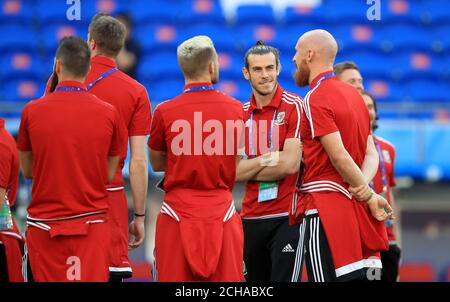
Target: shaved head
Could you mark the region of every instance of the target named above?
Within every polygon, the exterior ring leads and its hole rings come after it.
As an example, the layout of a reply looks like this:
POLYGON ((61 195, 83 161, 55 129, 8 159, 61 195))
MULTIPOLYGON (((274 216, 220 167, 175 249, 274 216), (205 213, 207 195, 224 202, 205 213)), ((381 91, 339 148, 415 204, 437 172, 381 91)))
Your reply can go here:
POLYGON ((298 86, 303 87, 309 84, 310 80, 311 71, 314 71, 314 75, 318 70, 324 71, 329 70, 333 70, 333 65, 338 49, 337 43, 334 37, 328 32, 321 29, 305 32, 299 39, 295 47, 296 53, 293 60, 297 68, 296 77, 296 82, 298 86))
POLYGON ((300 37, 297 43, 297 47, 306 51, 311 50, 315 52, 317 57, 316 59, 326 64, 333 65, 338 50, 338 46, 336 41, 332 35, 328 32, 324 30, 319 29, 307 32, 300 37))

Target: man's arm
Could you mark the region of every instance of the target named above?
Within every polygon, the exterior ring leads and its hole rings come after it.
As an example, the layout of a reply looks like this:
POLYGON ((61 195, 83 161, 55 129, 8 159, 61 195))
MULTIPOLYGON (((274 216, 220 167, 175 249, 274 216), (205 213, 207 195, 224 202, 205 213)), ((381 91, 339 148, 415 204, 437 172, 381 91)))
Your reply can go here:
POLYGON ((130 163, 129 168, 131 191, 133 199, 134 213, 140 216, 135 216, 129 227, 129 231, 132 236, 130 236, 129 249, 134 249, 141 245, 145 237, 145 217, 147 196, 148 184, 148 164, 145 152, 146 140, 146 136, 130 136, 130 163))
POLYGON ((117 154, 117 156, 108 156, 108 184, 110 184, 113 180, 117 171, 117 170, 119 163, 120 158, 117 154))
POLYGON ((252 158, 250 159, 246 158, 246 159, 242 158, 242 156, 238 156, 239 160, 237 160, 236 175, 236 182, 252 180, 255 177, 257 173, 261 171, 264 167, 261 163, 261 158, 259 157, 252 158))
POLYGON ((24 177, 28 179, 32 179, 32 177, 33 155, 31 151, 19 151, 19 158, 20 164, 24 177))
POLYGON ((283 151, 278 151, 278 159, 275 159, 275 166, 271 163, 262 170, 255 176, 254 180, 261 181, 273 181, 285 178, 286 176, 294 174, 299 172, 302 152, 302 149, 300 139, 295 138, 291 138, 286 140, 284 144, 283 151))
MULTIPOLYGON (((332 164, 347 183, 352 187, 359 187, 364 186, 368 189, 368 185, 361 171, 343 145, 340 134, 338 131, 320 137, 320 141, 328 155, 332 164)), ((376 219, 382 221, 392 216, 392 209, 386 200, 371 190, 368 191, 370 195, 366 195, 361 201, 366 201, 368 204, 372 214, 376 219), (388 209, 389 214, 385 213, 385 209, 388 209)))
POLYGON ((5 188, 1 188, 0 186, 0 208, 2 207, 5 199, 6 190, 5 188))
POLYGON ((379 164, 379 156, 376 148, 374 143, 374 139, 372 135, 368 136, 366 152, 363 164, 362 165, 361 170, 367 183, 370 183, 375 176, 378 170, 379 164))
POLYGON ((134 205, 134 210, 136 214, 141 214, 145 213, 145 208, 147 196, 148 182, 148 165, 147 158, 145 153, 146 143, 146 136, 130 136, 130 162, 129 169, 131 189, 134 205))
POLYGON ((154 172, 164 172, 165 170, 167 157, 167 153, 164 151, 157 151, 150 148, 149 149, 149 153, 150 161, 152 168, 154 172))

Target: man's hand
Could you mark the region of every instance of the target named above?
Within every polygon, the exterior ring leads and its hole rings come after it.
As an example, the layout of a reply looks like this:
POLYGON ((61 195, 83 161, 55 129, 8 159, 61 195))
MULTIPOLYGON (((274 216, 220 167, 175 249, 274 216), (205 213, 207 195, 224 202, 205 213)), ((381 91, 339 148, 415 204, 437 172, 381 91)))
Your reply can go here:
POLYGON ((359 201, 365 201, 369 199, 372 193, 372 191, 368 185, 360 185, 362 186, 354 187, 349 187, 349 190, 352 195, 359 201))
POLYGON ((370 210, 373 217, 379 221, 384 221, 388 219, 394 219, 393 212, 393 211, 386 199, 379 195, 375 193, 371 196, 371 197, 367 202, 368 205, 370 210))
POLYGON ((145 231, 144 218, 146 217, 135 217, 135 219, 130 223, 129 228, 129 250, 135 249, 141 245, 144 239, 145 235, 145 231))
POLYGON ((276 166, 278 165, 280 156, 279 151, 273 151, 275 152, 270 152, 260 156, 260 165, 263 166, 267 166, 269 167, 276 166))

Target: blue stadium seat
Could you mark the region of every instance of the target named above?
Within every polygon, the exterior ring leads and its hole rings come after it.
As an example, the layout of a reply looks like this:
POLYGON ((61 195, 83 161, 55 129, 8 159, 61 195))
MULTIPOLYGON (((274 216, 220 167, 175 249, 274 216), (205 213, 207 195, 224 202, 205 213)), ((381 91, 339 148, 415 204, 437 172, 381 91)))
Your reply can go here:
POLYGON ((382 43, 387 47, 392 47, 392 51, 401 51, 405 50, 410 51, 433 51, 433 44, 435 40, 434 35, 422 27, 418 26, 398 25, 394 25, 382 29, 382 36, 383 40, 382 43))
POLYGON ((336 39, 339 45, 339 51, 342 52, 362 50, 372 50, 376 51, 381 49, 380 41, 382 40, 378 26, 373 26, 369 23, 359 23, 349 25, 337 26, 330 28, 330 31, 336 39))
POLYGON ((236 33, 232 28, 215 25, 204 26, 200 25, 184 27, 180 30, 180 37, 177 42, 180 43, 187 39, 197 35, 207 35, 213 40, 215 47, 218 51, 232 51, 236 50, 237 45, 236 44, 236 33))
POLYGON ((429 0, 427 1, 423 1, 421 9, 422 9, 422 15, 421 13, 422 19, 426 22, 431 23, 436 26, 444 24, 450 24, 450 10, 448 1, 444 0, 429 0))
POLYGON ((359 23, 367 21, 367 11, 369 7, 366 3, 366 1, 356 0, 347 0, 345 1, 324 1, 322 5, 324 6, 323 10, 328 22, 336 24, 348 24, 359 23))
POLYGON ((420 25, 422 18, 421 19, 422 7, 420 1, 402 0, 389 0, 387 1, 380 1, 381 5, 381 22, 392 25, 395 24, 416 25, 420 25))
POLYGON ((302 25, 306 23, 312 23, 316 24, 315 28, 321 27, 318 24, 324 25, 328 21, 326 15, 326 11, 323 5, 320 5, 316 7, 298 6, 292 6, 285 9, 284 16, 284 24, 289 27, 293 25, 302 25))
POLYGON ((33 53, 37 53, 39 46, 39 42, 37 38, 36 32, 33 31, 32 27, 24 26, 11 26, 0 26, 0 50, 2 54, 7 53, 22 51, 33 53))
POLYGON ((273 42, 274 46, 278 47, 281 51, 294 55, 295 50, 295 46, 297 42, 301 35, 308 31, 319 28, 315 23, 310 23, 304 22, 302 23, 294 24, 290 25, 286 25, 283 27, 278 27, 273 42))
POLYGON ((226 51, 218 51, 219 58, 220 78, 234 78, 236 79, 243 78, 242 69, 244 65, 244 55, 241 53, 226 51))
POLYGON ((14 80, 4 82, 4 86, 3 87, 4 91, 3 95, 4 97, 4 101, 10 101, 27 102, 31 100, 39 98, 43 95, 45 88, 45 84, 41 81, 32 80, 24 79, 14 80))
POLYGON ((177 56, 175 52, 169 53, 161 53, 153 55, 153 54, 146 56, 142 58, 137 70, 137 76, 139 80, 145 82, 151 80, 157 80, 170 79, 173 77, 178 77, 183 76, 177 62, 177 56))
POLYGON ((181 37, 180 29, 172 25, 166 24, 159 25, 152 25, 137 27, 134 33, 137 40, 140 42, 143 52, 153 53, 159 51, 169 51, 176 52, 176 48, 181 37))
POLYGON ((122 12, 129 12, 132 7, 130 1, 112 0, 92 0, 88 1, 85 1, 83 8, 84 18, 88 18, 89 20, 98 13, 106 13, 112 15, 122 12))
POLYGON ((395 55, 393 59, 395 60, 395 65, 401 68, 401 78, 405 80, 416 78, 438 79, 449 73, 449 67, 444 59, 440 56, 432 55, 431 53, 421 52, 408 52, 406 53, 400 53, 395 55))
POLYGON ((35 10, 37 14, 37 18, 42 26, 44 26, 66 22, 71 22, 79 24, 88 24, 90 20, 85 16, 86 11, 85 9, 88 1, 80 1, 80 20, 68 21, 67 15, 68 9, 73 6, 66 4, 66 1, 42 0, 39 0, 35 10))
POLYGON ((44 27, 41 35, 42 41, 42 45, 47 55, 53 56, 58 46, 59 41, 63 38, 69 36, 77 36, 87 41, 87 26, 80 26, 80 24, 75 23, 67 21, 59 24, 54 24, 44 27))
POLYGON ((268 5, 242 5, 237 8, 236 15, 235 24, 240 27, 247 24, 275 24, 276 20, 275 19, 274 12, 272 6, 268 5))
POLYGON ((249 48, 255 45, 258 40, 263 40, 266 44, 278 47, 276 43, 278 33, 281 32, 278 28, 272 25, 242 25, 244 26, 239 26, 239 30, 237 34, 237 41, 238 49, 245 52, 249 48))
POLYGON ((450 34, 449 36, 450 28, 450 24, 448 25, 443 25, 436 28, 432 27, 433 33, 435 36, 435 43, 434 45, 437 50, 442 51, 448 53, 446 54, 450 53, 450 34))
POLYGON ((174 24, 179 21, 180 15, 183 8, 180 2, 174 1, 156 1, 138 0, 134 0, 130 12, 136 25, 146 25, 169 24, 174 24))
POLYGON ((180 94, 181 94, 184 86, 184 81, 182 77, 177 77, 179 78, 168 79, 149 82, 146 86, 148 89, 149 97, 151 102, 155 102, 159 103, 175 97, 180 94))
POLYGON ((30 0, 2 0, 0 3, 0 25, 4 24, 9 25, 15 24, 16 25, 23 25, 27 26, 31 25, 34 19, 32 9, 32 4, 30 0))
POLYGON ((448 84, 445 84, 444 82, 432 80, 424 80, 420 79, 418 80, 409 81, 405 86, 406 93, 408 98, 412 101, 419 102, 450 102, 450 97, 448 89, 448 84))
POLYGON ((227 95, 231 96, 236 99, 244 103, 249 101, 252 91, 249 82, 242 78, 238 79, 221 79, 217 85, 215 85, 215 88, 220 91, 227 95))
POLYGON ((363 74, 364 78, 364 85, 365 89, 371 93, 375 97, 378 102, 391 102, 389 103, 398 102, 402 102, 405 97, 405 91, 404 87, 401 83, 378 78, 368 77, 363 74))
POLYGON ((0 57, 0 65, 2 68, 0 71, 0 80, 10 79, 8 80, 16 79, 20 79, 24 77, 33 79, 38 80, 42 80, 42 62, 36 55, 28 53, 18 52, 14 53, 0 57))
POLYGON ((219 0, 194 0, 192 1, 186 1, 186 3, 183 3, 180 14, 180 24, 189 26, 201 24, 205 26, 214 25, 226 26, 226 21, 219 0))
POLYGON ((364 51, 353 51, 355 52, 338 53, 337 57, 336 62, 349 61, 355 62, 358 66, 362 74, 366 77, 378 77, 386 79, 392 77, 395 66, 390 56, 378 52, 364 51))

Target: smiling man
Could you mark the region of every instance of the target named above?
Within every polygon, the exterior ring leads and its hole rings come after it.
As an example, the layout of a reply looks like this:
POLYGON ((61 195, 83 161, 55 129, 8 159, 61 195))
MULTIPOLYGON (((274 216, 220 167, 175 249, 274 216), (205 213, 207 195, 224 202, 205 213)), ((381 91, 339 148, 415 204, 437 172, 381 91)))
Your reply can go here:
POLYGON ((242 213, 244 232, 244 258, 247 273, 245 277, 247 281, 273 281, 284 282, 291 281, 295 263, 295 252, 299 235, 297 226, 289 226, 288 215, 289 208, 295 197, 295 188, 299 173, 301 154, 300 129, 301 103, 300 97, 283 89, 278 83, 278 75, 281 68, 277 49, 259 42, 247 51, 243 69, 244 76, 252 86, 252 94, 249 102, 243 105, 246 125, 246 159, 241 160, 237 168, 237 181, 246 181, 246 191, 242 207, 242 213))

